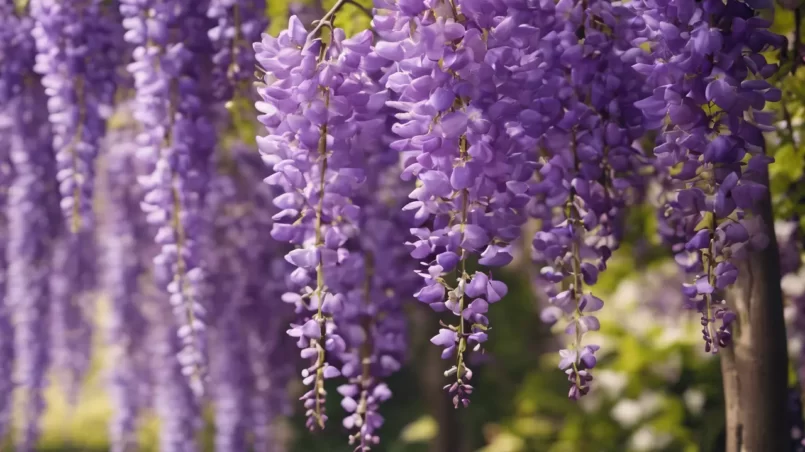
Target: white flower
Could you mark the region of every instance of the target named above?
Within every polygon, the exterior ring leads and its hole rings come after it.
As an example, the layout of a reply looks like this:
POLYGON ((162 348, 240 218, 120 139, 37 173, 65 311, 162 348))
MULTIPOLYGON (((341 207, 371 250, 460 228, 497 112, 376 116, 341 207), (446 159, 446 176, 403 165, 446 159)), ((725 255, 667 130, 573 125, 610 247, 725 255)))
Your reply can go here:
POLYGON ((598 372, 596 376, 597 386, 606 392, 611 398, 617 398, 622 392, 628 382, 628 376, 624 373, 605 369, 598 372))
POLYGON ((659 433, 649 427, 642 427, 632 435, 631 442, 632 450, 644 452, 642 451, 662 450, 671 442, 672 438, 668 433, 659 433))
POLYGON ((636 425, 643 415, 643 411, 639 402, 637 401, 629 399, 623 399, 614 406, 611 413, 612 417, 623 427, 630 427, 636 425))
POLYGON ((705 395, 702 391, 695 389, 687 389, 683 395, 683 399, 687 408, 692 414, 697 415, 701 413, 706 399, 705 395))

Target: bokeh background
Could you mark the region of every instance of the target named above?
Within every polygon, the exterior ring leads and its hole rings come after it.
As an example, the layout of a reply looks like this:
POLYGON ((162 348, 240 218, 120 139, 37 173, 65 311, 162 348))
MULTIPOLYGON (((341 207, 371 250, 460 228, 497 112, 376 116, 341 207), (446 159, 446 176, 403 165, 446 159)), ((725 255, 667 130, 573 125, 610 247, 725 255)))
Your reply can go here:
MULTIPOLYGON (((719 358, 704 354, 697 317, 683 310, 680 289, 682 279, 664 247, 655 238, 654 209, 635 205, 626 242, 617 252, 596 286, 596 294, 606 301, 599 333, 590 333, 590 341, 602 345, 593 392, 577 403, 568 400, 565 376, 557 367, 561 337, 538 320, 542 301, 530 278, 534 270, 526 253, 502 276, 510 288, 509 296, 491 310, 490 319, 495 331, 474 381, 477 388, 470 408, 456 411, 442 390, 442 367, 438 349, 427 342, 438 326, 438 316, 422 306, 409 305, 412 332, 411 361, 389 381, 395 396, 382 407, 386 420, 377 451, 402 452, 627 452, 631 451, 712 452, 723 450, 723 402, 719 358)), ((108 451, 107 422, 112 410, 106 391, 106 369, 115 364, 98 352, 77 407, 70 411, 57 387, 51 388, 41 451, 108 451)), ((798 223, 802 186, 794 183, 802 178, 805 152, 800 146, 805 100, 805 85, 802 71, 781 81, 785 96, 780 108, 780 133, 769 137, 769 151, 776 159, 771 176, 781 247, 793 246, 785 235, 802 226, 798 223)), ((278 425, 290 451, 349 451, 345 432, 335 420, 325 432, 305 432, 303 417, 292 413, 278 425)), ((298 13, 308 22, 320 16, 333 2, 321 4, 268 0, 272 34, 285 27, 289 13, 298 13)), ((774 30, 793 39, 795 14, 779 6, 774 13, 774 30)), ((365 28, 369 21, 354 9, 345 9, 336 23, 351 32, 365 28)), ((248 119, 248 104, 240 112, 246 112, 229 136, 250 143, 258 132, 248 119)), ((795 301, 805 290, 800 277, 792 274, 783 284, 789 299, 789 318, 796 309, 795 301)), ((157 422, 148 415, 141 431, 143 451, 156 451, 157 422)), ((800 346, 793 327, 789 346, 792 362, 797 364, 800 346)), ((212 424, 208 425, 201 438, 205 450, 212 451, 212 424)), ((341 418, 337 397, 331 397, 328 409, 333 420, 341 418)), ((104 323, 104 296, 99 294, 99 324, 104 323)), ((793 395, 798 393, 793 363, 790 378, 793 395)), ((104 349, 102 334, 97 336, 97 349, 104 349)), ((290 387, 291 398, 301 388, 290 387)), ((800 253, 799 246, 787 251, 800 253)))

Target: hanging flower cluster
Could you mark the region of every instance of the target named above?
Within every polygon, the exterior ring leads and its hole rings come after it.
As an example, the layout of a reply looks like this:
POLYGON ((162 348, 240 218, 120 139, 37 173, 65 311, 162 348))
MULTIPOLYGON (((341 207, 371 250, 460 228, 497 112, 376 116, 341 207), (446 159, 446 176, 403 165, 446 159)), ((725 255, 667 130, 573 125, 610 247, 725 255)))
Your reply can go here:
POLYGON ((215 129, 209 120, 209 112, 203 101, 201 79, 210 45, 205 35, 200 37, 196 28, 205 24, 204 6, 194 1, 146 1, 125 0, 120 3, 126 30, 125 40, 134 46, 133 60, 128 66, 136 91, 134 116, 143 127, 137 141, 141 148, 138 155, 144 160, 150 174, 140 179, 146 190, 142 205, 150 224, 156 227, 155 241, 161 248, 155 260, 157 278, 170 295, 170 303, 181 324, 180 333, 182 346, 179 358, 183 369, 191 378, 194 392, 202 393, 205 370, 204 327, 205 323, 204 276, 200 246, 207 229, 201 212, 210 164, 209 160, 215 141, 215 129))
POLYGON ((551 71, 546 74, 545 85, 535 91, 533 100, 539 109, 540 127, 523 127, 537 149, 536 162, 536 180, 531 189, 535 195, 529 208, 530 214, 539 220, 541 225, 532 242, 535 259, 544 265, 539 273, 552 305, 542 312, 543 320, 553 324, 564 316, 568 321, 565 332, 573 338, 568 348, 561 350, 559 367, 567 373, 571 386, 569 397, 575 399, 588 393, 598 345, 582 345, 583 334, 601 328, 594 312, 603 308, 603 301, 583 288, 595 284, 621 239, 626 206, 636 201, 644 183, 640 173, 644 158, 633 144, 642 134, 642 117, 632 104, 639 98, 644 82, 630 66, 643 57, 643 52, 628 45, 636 37, 641 23, 622 5, 596 1, 584 2, 564 1, 548 8, 546 15, 555 19, 540 27, 543 37, 530 58, 543 63, 551 71))
POLYGON ((217 25, 210 29, 207 33, 215 49, 215 53, 212 59, 215 81, 216 97, 223 100, 230 100, 236 90, 248 88, 248 83, 253 77, 255 62, 255 55, 251 48, 252 43, 259 40, 260 35, 267 26, 265 11, 266 2, 262 0, 210 0, 207 9, 207 17, 216 21, 217 25))
POLYGON ((445 387, 451 395, 456 406, 469 404, 471 370, 464 359, 470 350, 480 351, 488 336, 489 324, 486 314, 490 304, 500 301, 507 291, 506 285, 486 271, 468 272, 467 263, 474 258, 484 267, 501 267, 512 261, 511 242, 518 238, 524 217, 522 210, 528 200, 527 187, 530 171, 523 140, 519 140, 509 121, 522 110, 509 101, 509 85, 517 76, 512 64, 532 29, 525 23, 529 10, 527 5, 483 5, 479 2, 440 2, 434 5, 416 1, 403 4, 381 4, 387 13, 375 16, 374 26, 381 39, 376 46, 377 55, 394 63, 386 79, 386 87, 398 96, 388 105, 398 110, 393 131, 399 137, 391 146, 402 153, 404 161, 403 179, 417 179, 417 186, 408 196, 413 200, 403 208, 414 212, 412 256, 423 261, 427 269, 419 272, 424 284, 415 297, 438 312, 451 311, 458 319, 457 324, 443 327, 431 341, 444 349, 442 358, 455 358, 455 363, 444 375, 456 380, 445 387))
POLYGON ((694 279, 683 288, 692 308, 701 312, 705 350, 714 352, 730 343, 732 322, 737 318, 725 305, 724 290, 736 281, 739 272, 733 261, 745 256, 747 248, 764 248, 768 240, 758 218, 752 216, 753 206, 766 197, 766 187, 759 181, 771 159, 763 153, 763 131, 770 130, 772 116, 762 110, 766 102, 779 101, 781 94, 765 80, 776 72, 777 64, 769 63, 760 51, 781 46, 783 38, 768 31, 769 21, 756 16, 754 6, 737 0, 676 3, 650 0, 640 3, 636 10, 646 25, 646 36, 654 61, 634 65, 654 91, 635 105, 645 114, 648 127, 660 129, 654 152, 656 164, 674 182, 674 191, 662 212, 665 233, 673 238, 677 261, 694 279))
POLYGON ((129 104, 120 108, 111 119, 105 142, 107 151, 104 186, 108 188, 107 214, 109 219, 103 232, 106 236, 103 262, 106 269, 103 285, 109 294, 111 308, 107 328, 107 341, 112 348, 115 365, 109 376, 109 390, 117 408, 109 427, 113 451, 126 452, 137 445, 137 420, 140 413, 149 406, 146 402, 149 395, 147 389, 151 374, 149 367, 149 357, 146 351, 148 337, 150 333, 146 307, 151 301, 141 289, 141 282, 150 269, 150 257, 155 250, 152 238, 153 232, 145 220, 140 208, 144 190, 137 182, 137 177, 142 171, 136 156, 137 145, 135 140, 137 135, 129 104))
POLYGON ((309 428, 323 427, 326 420, 324 380, 341 375, 336 365, 338 356, 346 351, 347 344, 339 332, 338 317, 342 316, 349 292, 359 285, 363 258, 351 252, 350 239, 355 239, 360 231, 361 205, 355 201, 368 171, 379 169, 366 167, 366 157, 372 152, 381 152, 372 127, 379 121, 376 114, 384 105, 386 93, 358 70, 370 50, 372 33, 366 32, 346 40, 341 29, 331 29, 330 43, 326 44, 313 33, 311 37, 295 16, 290 20, 288 29, 275 38, 264 35, 264 41, 255 45, 258 61, 265 70, 264 86, 259 89, 263 101, 256 105, 263 114, 259 119, 272 134, 257 140, 266 164, 271 165, 274 172, 266 181, 283 189, 284 193, 275 198, 274 203, 281 210, 274 218, 272 237, 297 246, 285 256, 296 268, 291 275, 292 284, 301 288, 301 294, 289 292, 282 297, 286 302, 294 304, 301 317, 299 323, 292 324, 289 334, 297 338, 302 357, 313 361, 303 372, 305 384, 312 387, 304 396, 309 428))
MULTIPOLYGON (((706 351, 728 346, 735 315, 726 308, 726 289, 739 279, 737 260, 767 244, 766 228, 755 214, 756 203, 768 200, 763 134, 773 123, 764 107, 782 96, 769 80, 779 68, 766 53, 784 44, 757 11, 767 5, 743 0, 556 0, 376 0, 371 11, 350 0, 338 0, 328 12, 313 4, 304 14, 324 15, 307 25, 294 15, 279 36, 265 35, 267 3, 259 0, 0 1, 0 444, 10 427, 14 391, 22 392, 16 451, 35 451, 49 371, 62 379, 71 405, 79 403, 81 383, 91 363, 97 288, 104 290, 106 341, 115 362, 106 375, 115 410, 109 428, 112 451, 134 450, 142 414, 153 410, 159 419, 161 451, 195 451, 208 402, 214 418, 216 451, 283 450, 276 419, 293 411, 288 392, 299 368, 304 389, 299 394, 309 430, 326 426, 328 391, 336 387, 351 445, 362 452, 376 447, 384 420, 381 405, 393 396, 387 380, 409 360, 407 310, 430 308, 442 321, 430 339, 449 363, 444 387, 455 407, 468 406, 474 387, 470 363, 492 338, 489 308, 509 295, 500 269, 513 263, 524 226, 529 220, 528 258, 516 265, 533 265, 548 305, 539 316, 549 324, 561 323, 570 340, 559 352, 559 366, 570 382, 569 398, 576 400, 590 391, 599 348, 586 334, 601 328, 596 314, 605 304, 593 291, 614 252, 627 240, 629 208, 647 201, 650 182, 661 187, 658 231, 691 281, 683 287, 688 306, 701 312, 706 351), (336 25, 347 7, 372 16, 371 29, 350 36, 336 25), (254 102, 258 115, 243 115, 240 106, 254 102)), ((782 256, 787 272, 799 265, 799 254, 782 256)))

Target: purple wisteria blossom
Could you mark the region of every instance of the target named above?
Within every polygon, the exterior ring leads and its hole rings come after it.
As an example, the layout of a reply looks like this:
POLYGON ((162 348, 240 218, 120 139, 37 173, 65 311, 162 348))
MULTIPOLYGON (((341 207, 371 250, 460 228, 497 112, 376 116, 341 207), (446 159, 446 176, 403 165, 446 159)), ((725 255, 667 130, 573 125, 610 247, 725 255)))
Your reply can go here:
POLYGON ((445 326, 431 341, 444 349, 443 359, 455 359, 455 364, 444 374, 455 381, 445 387, 451 395, 456 406, 469 404, 471 372, 464 357, 469 350, 480 351, 487 338, 489 305, 501 300, 508 289, 485 269, 469 275, 465 264, 474 257, 484 267, 501 267, 512 260, 510 243, 517 238, 525 217, 522 210, 527 201, 526 184, 531 175, 520 143, 507 128, 507 105, 500 100, 508 78, 513 76, 509 65, 519 43, 535 30, 522 26, 528 7, 525 3, 513 2, 512 7, 475 1, 443 2, 431 10, 423 0, 397 4, 382 2, 376 6, 387 11, 374 17, 373 26, 381 40, 375 45, 379 60, 393 63, 384 79, 387 87, 396 96, 387 104, 398 111, 393 131, 398 137, 391 147, 403 154, 404 167, 403 180, 417 179, 417 186, 410 194, 411 201, 403 209, 413 212, 414 224, 411 256, 422 261, 426 269, 419 272, 424 284, 415 296, 438 312, 449 311, 459 318, 456 325, 445 326))
POLYGON ((104 287, 109 295, 110 307, 107 329, 107 342, 111 349, 112 363, 109 376, 109 391, 114 410, 109 427, 112 452, 127 452, 136 449, 139 417, 143 410, 150 407, 148 390, 151 385, 147 339, 150 332, 145 313, 147 306, 155 302, 147 290, 144 280, 150 269, 152 256, 157 252, 153 241, 153 232, 146 222, 140 206, 144 190, 137 182, 137 177, 143 173, 136 156, 136 123, 131 115, 130 104, 118 109, 112 118, 105 142, 106 152, 104 182, 106 197, 104 224, 102 224, 104 255, 104 287))
POLYGON ((640 50, 628 47, 629 41, 635 38, 643 23, 619 3, 562 1, 555 6, 555 26, 543 39, 538 54, 553 68, 547 82, 554 90, 564 94, 555 99, 545 98, 544 86, 537 90, 539 106, 556 104, 548 111, 559 113, 546 117, 542 135, 531 134, 537 139, 537 183, 531 187, 537 201, 530 206, 531 215, 542 220, 542 230, 536 233, 532 242, 535 258, 542 263, 541 278, 557 285, 548 290, 552 306, 542 313, 543 320, 553 323, 563 316, 569 319, 565 332, 572 337, 571 346, 560 351, 560 368, 565 371, 571 384, 569 398, 576 399, 588 393, 598 345, 582 345, 583 334, 600 328, 595 312, 603 308, 603 301, 583 287, 593 286, 622 238, 625 208, 637 200, 644 184, 639 175, 644 159, 633 143, 643 134, 641 114, 632 106, 642 93, 643 79, 630 66, 645 56, 640 50))
POLYGON ((85 294, 95 286, 94 218, 92 207, 95 179, 94 165, 105 129, 105 120, 111 110, 116 84, 116 69, 119 53, 115 51, 116 37, 122 35, 122 28, 101 0, 63 3, 51 0, 31 0, 30 14, 35 23, 31 33, 35 40, 37 52, 34 70, 42 75, 41 81, 48 99, 47 106, 52 129, 61 207, 65 220, 66 235, 59 241, 55 251, 54 273, 51 281, 54 363, 64 380, 70 404, 77 403, 78 389, 88 367, 91 350, 91 322, 88 318, 92 311, 92 304, 85 294))
MULTIPOLYGON (((400 184, 396 153, 386 147, 386 152, 377 152, 367 160, 367 180, 360 198, 362 219, 358 250, 350 256, 361 256, 359 275, 364 275, 362 283, 348 293, 340 325, 349 348, 341 356, 343 375, 349 379, 349 383, 339 386, 338 391, 343 397, 341 404, 348 414, 342 425, 354 433, 350 435, 350 443, 356 446, 356 451, 367 451, 379 442, 377 431, 385 421, 379 410, 380 404, 390 398, 392 393, 384 379, 400 369, 406 357, 407 341, 407 322, 402 308, 405 301, 412 299, 418 283, 414 270, 414 261, 409 255, 408 249, 399 238, 405 236, 411 215, 401 210, 411 189, 405 184, 400 184)), ((377 128, 367 128, 366 133, 376 133, 382 125, 377 128)))
MULTIPOLYGON (((52 137, 46 107, 47 99, 33 70, 36 50, 31 34, 34 24, 29 17, 15 15, 13 2, 3 1, 0 5, 0 74, 0 114, 9 120, 4 138, 7 142, 8 160, 13 168, 12 178, 7 185, 7 237, 5 256, 7 263, 4 308, 9 308, 15 324, 13 353, 17 388, 23 392, 19 415, 21 430, 15 433, 16 450, 24 452, 32 451, 40 434, 40 419, 45 409, 44 390, 47 384, 46 374, 50 363, 50 297, 48 279, 50 273, 53 244, 52 239, 62 220, 51 194, 56 192, 52 137)), ((8 348, 3 354, 8 358, 8 348)))
POLYGON ((176 333, 177 325, 168 307, 163 303, 158 303, 149 320, 154 330, 149 338, 150 348, 149 352, 151 371, 154 381, 152 406, 160 421, 158 444, 160 451, 173 452, 195 452, 199 450, 196 438, 203 425, 200 408, 198 402, 176 357, 183 345, 176 333))
POLYGON ((184 373, 189 377, 194 393, 201 394, 206 371, 204 335, 205 320, 204 273, 200 248, 206 233, 205 220, 202 215, 203 200, 210 169, 210 156, 215 143, 215 129, 209 120, 210 111, 206 104, 201 78, 205 70, 205 57, 212 49, 205 31, 210 28, 203 3, 190 0, 161 1, 122 0, 120 9, 126 29, 125 40, 136 47, 128 69, 133 77, 136 91, 134 116, 143 127, 137 142, 140 147, 138 154, 150 174, 139 179, 146 191, 142 205, 149 223, 157 229, 155 240, 161 249, 155 259, 155 276, 160 285, 167 290, 171 306, 179 321, 178 331, 182 345, 178 358, 184 373))
MULTIPOLYGON (((213 291, 211 309, 211 381, 216 430, 215 437, 216 450, 237 452, 247 448, 249 432, 253 432, 255 448, 259 450, 273 450, 270 425, 276 415, 285 412, 284 389, 294 363, 292 359, 281 363, 276 360, 284 351, 270 342, 284 336, 279 328, 292 317, 292 308, 281 301, 282 288, 288 264, 284 261, 281 246, 272 240, 264 240, 271 229, 271 214, 277 210, 271 206, 274 190, 261 181, 268 172, 255 149, 239 144, 221 150, 217 159, 217 175, 212 179, 206 207, 215 220, 208 249, 209 279, 213 291)), ((292 346, 289 340, 279 345, 292 346)))
POLYGON ((358 133, 384 105, 387 95, 367 80, 360 70, 363 59, 369 53, 372 35, 368 30, 346 40, 341 29, 332 29, 330 43, 325 45, 318 36, 310 36, 296 17, 291 17, 288 28, 276 38, 263 34, 263 41, 255 44, 258 62, 266 72, 257 108, 263 114, 258 118, 266 127, 270 135, 257 138, 264 162, 275 171, 265 181, 284 191, 273 200, 279 209, 271 233, 274 239, 296 245, 285 257, 296 268, 291 275, 292 287, 302 290, 283 294, 283 300, 295 306, 300 322, 291 324, 288 334, 298 339, 302 357, 313 362, 302 373, 305 385, 312 387, 304 396, 308 428, 323 427, 326 421, 324 380, 341 375, 334 361, 347 347, 338 331, 337 318, 342 312, 346 294, 357 283, 360 273, 354 270, 359 259, 351 258, 347 242, 359 232, 360 208, 352 200, 365 177, 362 165, 365 153, 372 151, 373 140, 365 140, 372 134, 358 133))
POLYGON ((673 181, 672 193, 661 212, 661 231, 674 246, 677 263, 693 277, 683 288, 691 307, 701 312, 705 350, 714 352, 730 343, 734 315, 725 305, 723 291, 739 277, 734 261, 746 255, 748 248, 764 248, 768 240, 758 217, 751 216, 753 207, 767 196, 767 188, 757 180, 772 159, 763 154, 763 131, 771 130, 772 113, 761 111, 766 103, 780 100, 780 91, 765 80, 777 71, 777 65, 766 60, 760 51, 781 46, 783 38, 768 31, 770 22, 757 16, 754 7, 764 8, 762 2, 746 3, 735 0, 724 2, 711 0, 674 2, 647 0, 635 3, 634 8, 646 25, 646 39, 655 61, 637 63, 634 68, 644 76, 653 94, 634 104, 644 112, 648 127, 661 129, 653 152, 656 157, 655 167, 673 181))
POLYGON ((35 22, 32 34, 36 42, 37 52, 35 70, 42 75, 42 83, 48 96, 49 118, 53 128, 53 144, 56 154, 61 204, 69 231, 74 234, 93 230, 92 196, 94 189, 94 163, 105 128, 105 118, 110 113, 116 85, 116 66, 120 53, 114 49, 115 37, 123 32, 120 24, 114 21, 103 1, 93 0, 82 2, 62 2, 55 0, 30 0, 30 13, 35 22))
POLYGON ((266 0, 210 0, 208 5, 207 16, 217 22, 215 26, 209 30, 208 35, 214 46, 215 52, 213 59, 213 75, 217 98, 224 100, 230 99, 236 91, 249 89, 249 83, 253 78, 255 63, 255 55, 251 48, 252 43, 258 41, 268 22, 265 9, 266 5, 266 0))
POLYGON ((0 205, 3 209, 0 213, 0 438, 5 438, 11 427, 10 423, 13 404, 12 396, 14 387, 13 375, 14 355, 14 329, 12 321, 13 312, 7 293, 8 266, 7 253, 9 234, 7 212, 9 190, 13 177, 9 153, 13 131, 13 124, 10 117, 0 110, 0 205))

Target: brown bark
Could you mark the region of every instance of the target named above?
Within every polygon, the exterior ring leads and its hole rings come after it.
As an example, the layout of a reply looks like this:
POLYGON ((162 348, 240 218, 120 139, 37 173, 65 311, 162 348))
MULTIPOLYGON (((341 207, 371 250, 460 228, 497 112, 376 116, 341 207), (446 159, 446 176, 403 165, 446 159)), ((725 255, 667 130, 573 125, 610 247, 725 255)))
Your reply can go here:
POLYGON ((787 452, 789 448, 789 427, 787 408, 787 379, 788 367, 782 293, 780 283, 781 279, 778 248, 774 233, 771 205, 769 200, 758 210, 767 226, 770 240, 765 250, 752 252, 747 260, 739 264, 740 275, 738 281, 727 293, 727 301, 738 317, 733 325, 733 344, 721 351, 721 358, 726 408, 726 452, 787 452))

